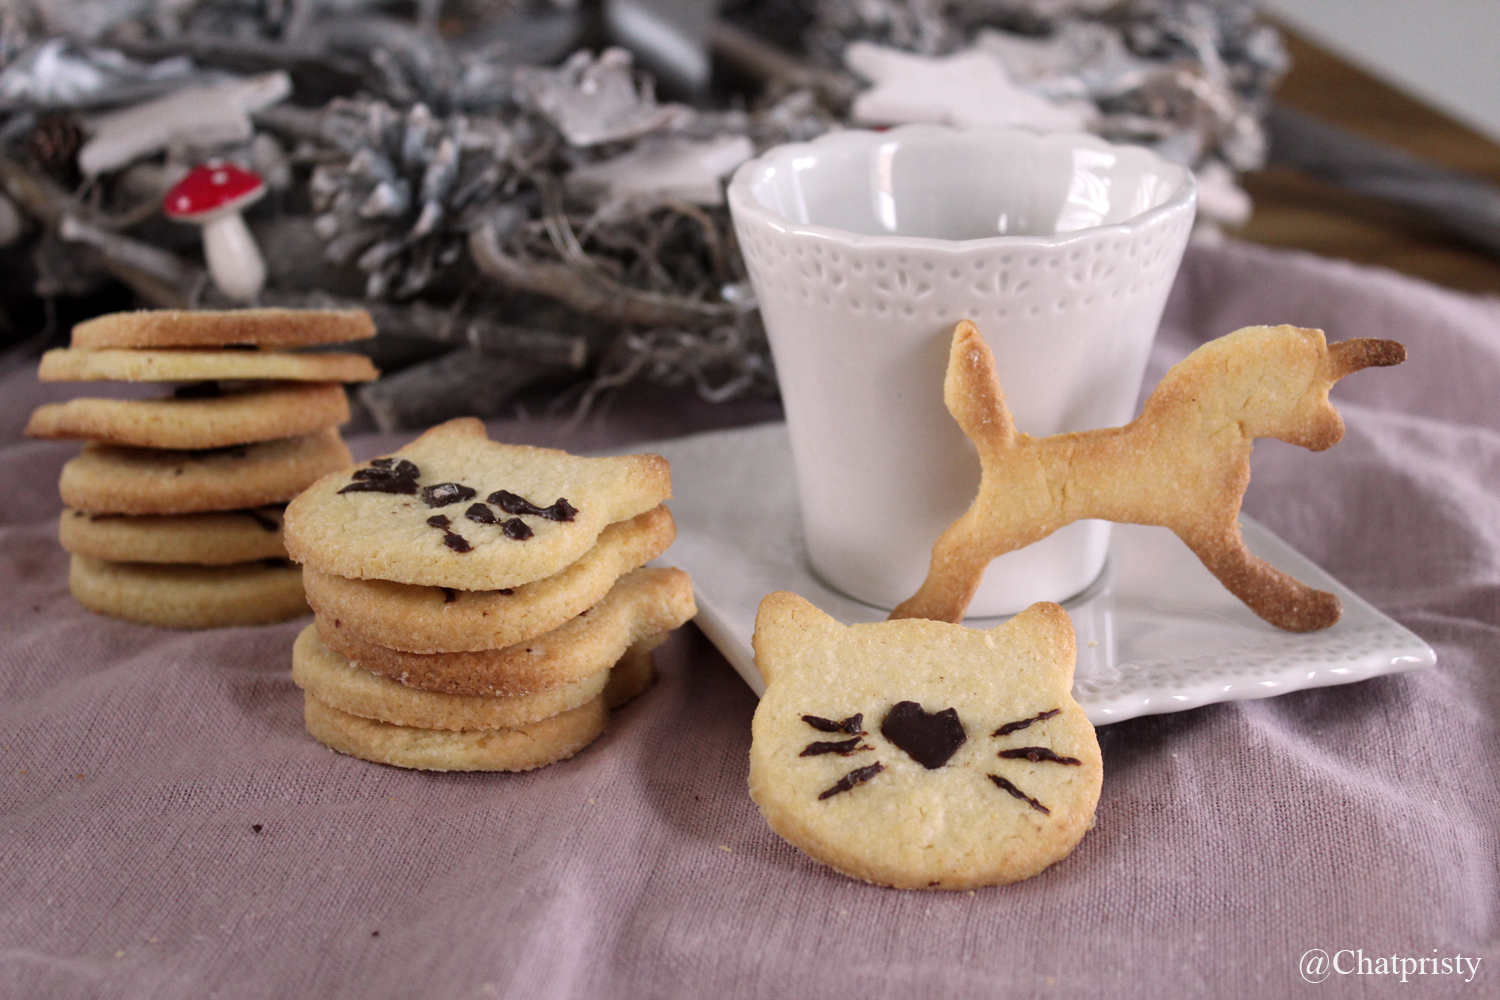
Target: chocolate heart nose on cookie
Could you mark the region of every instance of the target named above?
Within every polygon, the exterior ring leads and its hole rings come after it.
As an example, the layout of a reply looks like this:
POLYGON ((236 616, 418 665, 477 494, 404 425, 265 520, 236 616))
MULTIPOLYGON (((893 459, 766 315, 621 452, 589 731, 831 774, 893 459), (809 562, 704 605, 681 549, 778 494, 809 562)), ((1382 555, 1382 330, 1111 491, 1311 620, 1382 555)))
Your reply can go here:
POLYGON ((39 407, 25 430, 31 436, 84 440, 90 443, 63 470, 59 488, 65 504, 58 537, 73 557, 69 585, 79 603, 101 613, 144 623, 189 628, 268 623, 306 613, 300 572, 285 560, 280 507, 321 476, 352 461, 337 428, 349 418, 342 383, 375 379, 379 374, 365 356, 342 353, 295 353, 285 349, 343 342, 373 336, 375 327, 363 311, 247 310, 220 312, 145 311, 100 317, 74 327, 70 347, 45 353, 38 372, 41 381, 122 381, 183 384, 162 398, 145 400, 79 399, 39 407))
POLYGON ((880 732, 887 739, 924 767, 930 770, 941 767, 955 754, 968 738, 955 708, 949 708, 930 714, 915 702, 902 701, 893 706, 881 723, 880 732))
POLYGON ((431 770, 526 770, 570 757, 601 734, 611 709, 633 698, 653 681, 652 648, 695 613, 691 582, 681 570, 642 566, 671 545, 676 529, 663 502, 670 494, 670 470, 658 455, 584 459, 559 451, 490 441, 480 420, 459 419, 434 427, 399 452, 325 477, 297 498, 286 511, 286 542, 291 556, 304 564, 316 622, 298 639, 292 677, 304 690, 306 727, 315 738, 338 751, 375 762, 431 770))

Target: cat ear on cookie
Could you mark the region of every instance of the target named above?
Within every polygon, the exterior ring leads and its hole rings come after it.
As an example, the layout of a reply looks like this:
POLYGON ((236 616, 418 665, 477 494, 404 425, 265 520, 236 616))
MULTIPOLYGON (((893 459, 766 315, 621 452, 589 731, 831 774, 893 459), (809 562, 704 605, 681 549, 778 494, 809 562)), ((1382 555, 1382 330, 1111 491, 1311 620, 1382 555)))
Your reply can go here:
POLYGON ((844 626, 799 595, 786 591, 777 591, 765 596, 759 605, 752 640, 757 670, 768 685, 777 665, 797 661, 795 651, 816 636, 832 636, 844 630, 844 626))
POLYGON ((436 425, 428 429, 412 443, 424 440, 439 440, 459 438, 477 438, 488 439, 488 433, 482 420, 475 417, 460 417, 436 425))
POLYGON ((1070 616, 1061 606, 1050 602, 1036 602, 1005 622, 987 631, 998 643, 1016 644, 1032 649, 1032 661, 1043 675, 1049 675, 1059 693, 1066 694, 1071 691, 1076 659, 1076 637, 1070 616))

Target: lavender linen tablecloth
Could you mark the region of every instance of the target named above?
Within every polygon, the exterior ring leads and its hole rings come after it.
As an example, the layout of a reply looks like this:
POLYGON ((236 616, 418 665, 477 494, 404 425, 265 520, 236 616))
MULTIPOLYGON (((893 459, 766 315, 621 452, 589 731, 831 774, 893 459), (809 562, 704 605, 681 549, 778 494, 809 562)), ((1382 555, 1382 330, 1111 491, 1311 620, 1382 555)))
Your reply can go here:
MULTIPOLYGON (((1287 322, 1404 341, 1412 359, 1401 368, 1357 374, 1334 391, 1349 428, 1343 444, 1321 456, 1271 442, 1257 449, 1248 511, 1438 649, 1435 670, 1125 722, 1099 730, 1107 768, 1096 827, 1067 861, 1023 884, 962 894, 895 892, 852 882, 812 862, 768 832, 745 791, 752 694, 695 628, 685 628, 658 654, 663 679, 576 759, 523 775, 423 774, 369 764, 329 752, 305 735, 288 659, 300 623, 193 633, 142 627, 87 614, 67 594, 65 557, 54 541, 58 468, 77 448, 18 436, 31 406, 77 389, 36 384, 32 359, 12 356, 0 376, 0 812, 0 998, 728 998, 1500 996, 1497 924, 1500 792, 1500 302, 1455 294, 1382 271, 1235 244, 1190 251, 1169 307, 1149 381, 1199 342, 1249 323, 1287 322), (1457 957, 1462 974, 1379 975, 1393 960, 1457 957), (1342 969, 1315 986, 1299 977, 1299 959, 1312 948, 1341 954, 1342 969)), ((707 411, 625 409, 571 431, 556 421, 496 422, 497 436, 582 449, 696 429, 707 411)), ((398 440, 354 438, 360 456, 398 440)))

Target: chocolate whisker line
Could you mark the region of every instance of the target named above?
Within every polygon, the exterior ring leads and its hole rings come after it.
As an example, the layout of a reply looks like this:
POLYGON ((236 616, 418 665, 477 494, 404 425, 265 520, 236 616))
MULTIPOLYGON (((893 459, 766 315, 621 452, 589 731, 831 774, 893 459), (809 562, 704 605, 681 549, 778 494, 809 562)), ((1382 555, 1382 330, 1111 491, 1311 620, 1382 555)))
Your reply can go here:
POLYGON ((995 774, 988 774, 989 779, 1000 788, 1016 798, 1026 802, 1033 808, 1049 816, 1050 810, 1033 797, 1029 796, 1008 780, 995 774))
POLYGON ((451 530, 451 520, 445 515, 431 515, 427 520, 427 524, 444 532, 444 543, 451 549, 457 552, 467 552, 472 550, 472 545, 464 538, 451 530))
POLYGON ((498 490, 488 496, 486 501, 499 507, 507 513, 515 515, 523 514, 537 516, 556 521, 572 521, 578 512, 566 499, 560 497, 552 504, 546 507, 541 507, 518 495, 506 490, 498 490))
POLYGON ((843 756, 847 756, 855 752, 875 749, 870 744, 860 745, 860 737, 856 736, 850 739, 841 741, 816 741, 809 744, 798 756, 805 757, 834 753, 843 756))
POLYGON ((880 773, 885 769, 883 764, 877 761, 873 764, 850 771, 842 777, 832 786, 821 793, 817 798, 821 801, 849 790, 869 780, 880 773))
POLYGON ((488 506, 482 503, 474 503, 467 509, 464 516, 476 523, 494 525, 499 525, 506 536, 514 540, 525 540, 533 537, 534 531, 526 523, 515 517, 502 521, 495 516, 488 506))
POLYGON ((1060 714, 1060 708, 1042 712, 1035 716, 1002 725, 992 733, 992 737, 1001 737, 1027 728, 1033 724, 1052 718, 1060 714))
POLYGON ((405 495, 414 495, 417 491, 417 485, 415 480, 403 479, 377 479, 373 480, 355 480, 338 491, 339 494, 362 492, 369 492, 405 495))
POLYGON ((1006 759, 1026 759, 1032 762, 1052 762, 1061 764, 1079 766, 1082 762, 1078 758, 1060 756, 1049 748, 1037 746, 1008 749, 1000 751, 997 756, 1006 759))
POLYGON ((374 460, 369 467, 357 469, 351 474, 352 482, 337 492, 341 494, 353 492, 375 492, 412 495, 417 492, 417 478, 420 474, 418 467, 409 460, 386 458, 374 460))
POLYGON ((456 482, 447 482, 427 486, 422 489, 422 497, 427 506, 433 508, 447 506, 474 498, 478 494, 475 489, 456 482))
POLYGON ((840 732, 856 736, 862 736, 866 734, 862 727, 863 713, 857 713, 842 720, 832 720, 811 715, 801 715, 802 720, 813 728, 822 732, 835 733, 840 732))
POLYGON ((387 470, 399 477, 416 479, 420 474, 420 470, 414 463, 407 459, 397 459, 393 457, 373 459, 370 464, 372 468, 387 470))

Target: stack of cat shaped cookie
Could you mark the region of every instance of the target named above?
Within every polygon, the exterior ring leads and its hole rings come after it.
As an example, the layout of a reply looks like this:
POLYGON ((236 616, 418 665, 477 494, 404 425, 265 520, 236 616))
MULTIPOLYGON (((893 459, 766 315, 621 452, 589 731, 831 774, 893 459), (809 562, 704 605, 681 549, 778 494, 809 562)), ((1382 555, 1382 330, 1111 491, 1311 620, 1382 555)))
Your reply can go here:
POLYGON ((38 373, 43 381, 116 381, 177 383, 171 396, 145 400, 82 398, 37 408, 25 429, 28 436, 87 440, 83 452, 65 465, 61 478, 60 543, 71 553, 70 586, 75 599, 96 612, 147 624, 186 628, 265 624, 306 613, 299 570, 286 561, 281 535, 281 506, 319 477, 352 461, 337 428, 350 417, 342 383, 372 380, 379 374, 367 358, 351 353, 293 353, 290 349, 373 337, 374 327, 366 312, 251 309, 225 312, 145 311, 104 316, 74 327, 70 348, 48 351, 38 373))
POLYGON ((676 569, 643 567, 672 543, 676 528, 663 501, 670 496, 670 469, 659 455, 583 459, 555 450, 490 442, 481 421, 467 417, 439 425, 390 456, 322 478, 287 507, 285 528, 288 552, 301 565, 316 621, 298 637, 293 654, 293 679, 304 689, 306 726, 313 736, 335 750, 371 761, 426 770, 527 770, 572 756, 604 731, 609 709, 635 696, 653 681, 652 648, 696 612, 688 574, 676 569))

